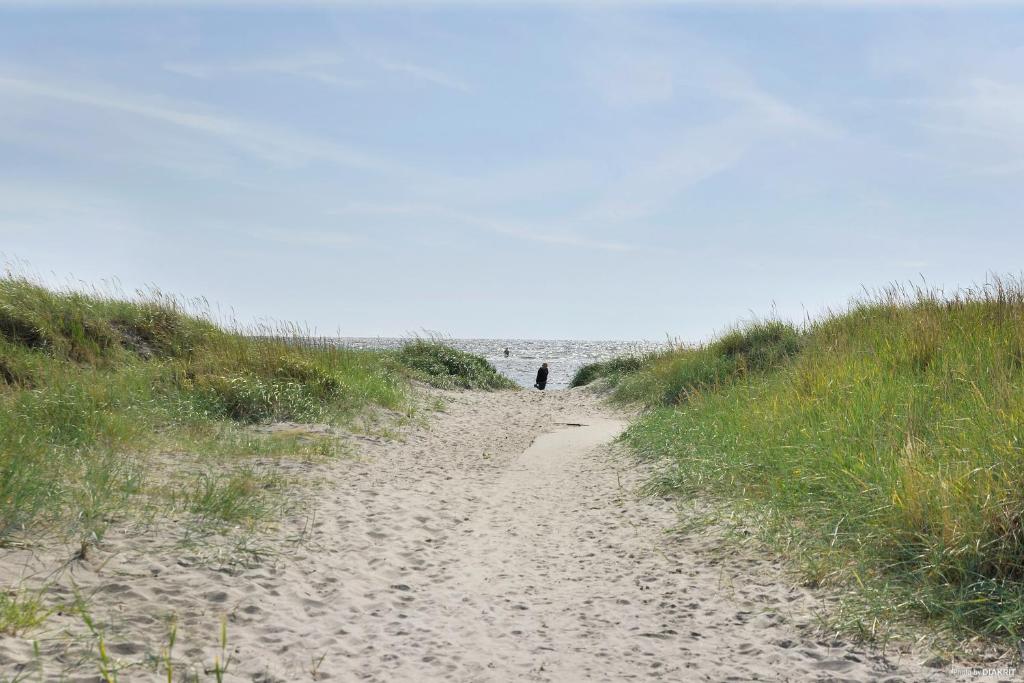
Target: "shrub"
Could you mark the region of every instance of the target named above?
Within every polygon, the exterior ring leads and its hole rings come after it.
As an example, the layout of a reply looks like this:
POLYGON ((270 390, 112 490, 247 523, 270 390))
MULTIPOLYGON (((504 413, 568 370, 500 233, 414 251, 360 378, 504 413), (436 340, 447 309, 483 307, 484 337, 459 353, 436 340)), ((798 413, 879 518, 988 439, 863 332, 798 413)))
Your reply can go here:
POLYGON ((608 379, 614 386, 623 376, 634 374, 642 369, 654 356, 623 356, 584 365, 577 370, 570 382, 569 387, 573 388, 590 384, 599 379, 608 379))
POLYGON ((776 321, 754 323, 731 331, 709 344, 698 347, 680 347, 649 356, 638 371, 623 375, 615 395, 620 400, 628 402, 640 402, 652 405, 677 405, 702 392, 713 390, 754 373, 761 373, 786 364, 799 353, 803 343, 803 335, 790 324, 776 321))
POLYGON ((458 350, 437 341, 416 340, 406 344, 397 353, 398 361, 405 367, 413 371, 416 377, 432 385, 444 388, 480 389, 487 390, 513 389, 518 387, 513 381, 502 375, 484 358, 458 350))

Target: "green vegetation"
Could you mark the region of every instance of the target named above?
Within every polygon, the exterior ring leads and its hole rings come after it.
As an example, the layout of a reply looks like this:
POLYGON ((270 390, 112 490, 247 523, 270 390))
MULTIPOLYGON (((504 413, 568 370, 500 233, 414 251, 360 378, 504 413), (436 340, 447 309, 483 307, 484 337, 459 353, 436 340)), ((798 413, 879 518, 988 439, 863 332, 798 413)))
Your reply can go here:
POLYGON ((435 340, 414 340, 404 346, 398 353, 398 359, 405 366, 413 370, 417 378, 439 388, 450 389, 455 388, 485 390, 514 389, 518 386, 511 380, 497 372, 493 366, 483 358, 453 348, 435 340))
POLYGON ((159 493, 159 482, 149 482, 154 470, 173 476, 190 476, 188 472, 172 472, 179 453, 201 453, 199 468, 203 475, 176 497, 156 495, 172 508, 185 510, 199 518, 248 523, 262 510, 273 509, 266 496, 278 486, 266 473, 234 466, 232 458, 240 454, 327 456, 340 450, 325 439, 257 432, 248 425, 277 421, 315 422, 346 426, 380 409, 409 415, 415 406, 410 379, 451 387, 502 388, 512 386, 484 360, 434 343, 415 341, 399 352, 363 351, 305 344, 299 330, 259 330, 260 337, 226 331, 203 313, 203 302, 183 302, 157 292, 128 301, 109 296, 54 292, 20 277, 0 278, 0 545, 16 534, 46 530, 68 532, 92 539, 100 537, 110 519, 140 494, 159 493))
POLYGON ((608 381, 615 389, 618 400, 674 405, 684 401, 690 394, 715 388, 740 376, 778 366, 800 351, 803 339, 800 332, 791 325, 776 320, 753 324, 731 331, 708 345, 697 347, 680 347, 641 356, 626 356, 586 365, 579 369, 570 383, 570 387, 589 385, 598 379, 608 381))
POLYGON ((0 635, 16 636, 34 628, 44 621, 48 613, 39 594, 22 591, 0 592, 0 635))
POLYGON ((587 364, 577 370, 570 382, 569 388, 573 388, 588 385, 599 379, 605 379, 611 386, 616 386, 624 377, 635 373, 643 368, 652 360, 654 356, 623 356, 608 360, 587 364))
POLYGON ((283 476, 268 468, 258 468, 250 466, 243 466, 235 471, 224 473, 201 473, 186 484, 176 486, 170 496, 174 508, 196 515, 200 521, 207 523, 251 526, 259 521, 270 518, 282 505, 281 497, 276 495, 286 487, 287 482, 283 476))
POLYGON ((618 378, 615 399, 646 404, 650 408, 629 430, 624 439, 641 453, 667 463, 655 486, 686 496, 701 492, 732 502, 791 558, 796 559, 811 582, 856 588, 857 598, 847 605, 846 625, 873 636, 876 620, 891 622, 912 611, 961 638, 975 634, 1016 639, 1024 635, 1024 349, 1024 289, 1018 282, 1000 283, 947 297, 928 291, 888 291, 799 330, 779 322, 753 324, 698 348, 679 348, 651 356, 637 369, 618 378))

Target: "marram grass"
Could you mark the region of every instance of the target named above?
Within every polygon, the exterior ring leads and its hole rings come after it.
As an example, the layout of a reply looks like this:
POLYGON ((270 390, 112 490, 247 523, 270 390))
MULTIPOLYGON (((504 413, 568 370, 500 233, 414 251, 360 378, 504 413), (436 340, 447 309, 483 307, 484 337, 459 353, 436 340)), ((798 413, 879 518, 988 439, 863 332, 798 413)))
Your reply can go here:
POLYGON ((936 292, 888 290, 798 330, 782 323, 757 323, 700 348, 678 349, 649 358, 638 371, 618 379, 615 397, 651 407, 628 431, 624 439, 643 454, 664 460, 665 468, 656 485, 684 496, 706 493, 735 502, 801 565, 810 581, 852 588, 857 595, 849 625, 872 633, 874 620, 918 615, 962 638, 978 634, 1016 639, 1024 635, 1024 289, 1018 281, 998 281, 989 286, 944 297, 936 292))
POLYGON ((398 359, 406 367, 413 371, 415 377, 434 386, 445 389, 472 389, 485 390, 514 389, 518 387, 512 380, 497 372, 493 366, 484 358, 451 347, 438 340, 415 339, 404 345, 398 352, 398 359))
POLYGON ((141 491, 160 486, 147 481, 153 453, 201 453, 209 463, 209 477, 198 480, 189 503, 170 502, 201 517, 251 521, 258 511, 272 508, 258 477, 241 475, 230 459, 237 455, 329 455, 342 450, 320 439, 291 439, 252 431, 247 425, 277 421, 316 422, 347 426, 377 409, 407 414, 414 410, 412 379, 447 387, 506 388, 512 385, 484 360, 434 342, 414 341, 399 352, 362 351, 306 343, 304 330, 288 327, 234 331, 214 323, 204 301, 183 301, 154 291, 127 299, 100 293, 55 292, 19 276, 0 277, 0 545, 16 535, 46 531, 69 532, 87 538, 101 537, 105 525, 141 491))

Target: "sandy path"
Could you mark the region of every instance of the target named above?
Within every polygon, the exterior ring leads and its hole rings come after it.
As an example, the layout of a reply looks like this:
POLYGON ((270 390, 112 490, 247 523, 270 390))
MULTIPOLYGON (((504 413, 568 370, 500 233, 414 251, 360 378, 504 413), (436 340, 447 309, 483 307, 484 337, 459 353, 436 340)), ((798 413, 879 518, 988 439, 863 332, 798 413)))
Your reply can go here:
MULTIPOLYGON (((200 674, 215 660, 220 619, 226 614, 232 663, 225 681, 325 680, 413 681, 826 680, 937 680, 943 673, 887 658, 844 643, 819 642, 809 635, 817 598, 790 585, 772 559, 719 545, 712 534, 669 536, 662 531, 678 519, 672 503, 633 496, 644 473, 606 445, 625 425, 585 391, 445 394, 448 409, 432 418, 430 429, 409 431, 403 443, 366 444, 362 459, 315 466, 309 474, 322 480, 313 515, 290 519, 242 564, 222 561, 225 550, 183 552, 169 529, 113 534, 96 553, 59 574, 53 592, 69 594, 72 581, 91 598, 95 618, 105 624, 109 652, 126 668, 120 680, 161 680, 149 661, 163 647, 166 615, 173 612, 178 618, 177 670, 200 674)), ((96 663, 84 638, 69 645, 68 634, 82 636, 80 621, 57 615, 41 641, 46 679, 95 680, 96 663)), ((67 550, 49 553, 8 551, 0 557, 0 577, 8 580, 50 572, 67 550)), ((0 638, 0 672, 9 676, 32 659, 30 642, 0 638)))

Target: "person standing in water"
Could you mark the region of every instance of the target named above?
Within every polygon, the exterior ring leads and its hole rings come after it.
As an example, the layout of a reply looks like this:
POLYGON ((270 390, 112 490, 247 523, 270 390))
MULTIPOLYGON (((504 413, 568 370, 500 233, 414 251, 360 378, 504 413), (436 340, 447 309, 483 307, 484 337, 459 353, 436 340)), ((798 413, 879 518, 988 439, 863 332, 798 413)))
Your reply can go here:
POLYGON ((544 362, 538 370, 536 378, 535 387, 536 388, 543 391, 546 385, 548 374, 548 364, 544 362))
POLYGON ((510 351, 508 347, 507 346, 504 350, 504 355, 506 358, 510 356, 510 351))

